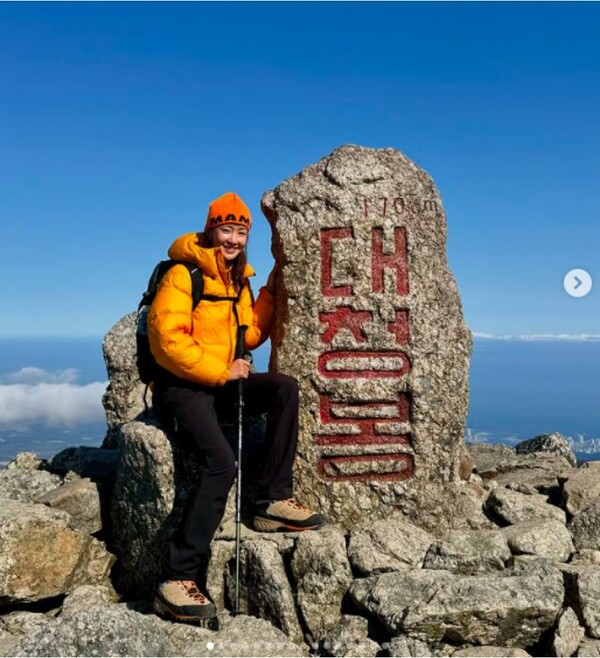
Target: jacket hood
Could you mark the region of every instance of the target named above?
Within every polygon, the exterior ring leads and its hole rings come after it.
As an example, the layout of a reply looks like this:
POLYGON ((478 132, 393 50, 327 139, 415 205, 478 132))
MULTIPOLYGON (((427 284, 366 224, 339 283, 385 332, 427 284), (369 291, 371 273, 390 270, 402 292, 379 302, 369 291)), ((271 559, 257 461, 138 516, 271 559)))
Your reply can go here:
MULTIPOLYGON (((220 250, 214 247, 200 247, 202 234, 194 232, 183 235, 179 237, 173 242, 168 251, 168 256, 173 260, 191 262, 199 266, 204 274, 212 278, 221 277, 225 279, 226 269, 226 262, 220 250)), ((253 268, 248 264, 246 264, 244 276, 249 277, 255 274, 253 268)))

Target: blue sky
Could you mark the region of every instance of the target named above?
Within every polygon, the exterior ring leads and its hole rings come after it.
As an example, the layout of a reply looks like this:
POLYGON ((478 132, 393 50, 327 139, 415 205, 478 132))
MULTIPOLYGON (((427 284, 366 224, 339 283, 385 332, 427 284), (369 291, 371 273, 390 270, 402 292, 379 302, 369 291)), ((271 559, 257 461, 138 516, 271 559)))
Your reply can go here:
POLYGON ((467 323, 474 332, 498 335, 600 334, 600 270, 598 263, 600 188, 600 5, 593 3, 135 3, 0 3, 0 294, 3 301, 0 336, 101 336, 138 301, 153 266, 177 234, 202 228, 208 201, 229 189, 246 199, 255 217, 249 256, 257 271, 255 289, 265 281, 272 264, 269 228, 258 207, 261 194, 344 143, 398 148, 434 177, 448 216, 448 256, 461 291, 467 323), (563 276, 573 268, 587 269, 597 284, 586 298, 574 299, 563 291, 563 276))

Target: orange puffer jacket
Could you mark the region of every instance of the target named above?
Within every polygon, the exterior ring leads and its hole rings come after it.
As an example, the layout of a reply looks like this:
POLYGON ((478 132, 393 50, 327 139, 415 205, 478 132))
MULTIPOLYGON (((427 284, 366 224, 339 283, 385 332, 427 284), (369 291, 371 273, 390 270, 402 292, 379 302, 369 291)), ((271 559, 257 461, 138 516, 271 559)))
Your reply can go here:
MULTIPOLYGON (((216 301, 202 300, 192 312, 192 287, 190 273, 184 265, 175 265, 164 275, 148 315, 148 335, 152 354, 160 365, 178 377, 203 385, 218 386, 228 381, 236 346, 237 325, 231 300, 216 301)), ((204 248, 200 246, 200 233, 191 233, 178 237, 168 251, 170 259, 191 262, 199 266, 204 276, 204 294, 226 297, 236 297, 235 289, 228 281, 225 259, 217 248, 204 248)), ((245 345, 246 349, 254 349, 264 342, 270 334, 274 313, 274 299, 266 289, 262 287, 255 304, 248 284, 242 290, 239 301, 236 305, 240 325, 247 325, 245 345)), ((246 278, 254 275, 254 270, 247 264, 245 274, 246 278)))

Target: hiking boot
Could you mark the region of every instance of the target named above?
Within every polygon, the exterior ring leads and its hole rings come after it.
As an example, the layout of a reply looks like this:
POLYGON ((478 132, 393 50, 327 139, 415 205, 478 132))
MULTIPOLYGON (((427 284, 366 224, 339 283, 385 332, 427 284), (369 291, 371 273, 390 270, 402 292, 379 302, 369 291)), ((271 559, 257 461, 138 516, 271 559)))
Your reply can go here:
POLYGON ((323 526, 325 522, 322 516, 292 499, 269 501, 257 505, 253 522, 254 529, 261 532, 314 530, 323 526))
POLYGON ((154 601, 154 609, 160 615, 178 621, 192 623, 201 623, 206 622, 216 617, 216 606, 207 596, 199 590, 194 580, 167 580, 160 584, 156 593, 154 601))

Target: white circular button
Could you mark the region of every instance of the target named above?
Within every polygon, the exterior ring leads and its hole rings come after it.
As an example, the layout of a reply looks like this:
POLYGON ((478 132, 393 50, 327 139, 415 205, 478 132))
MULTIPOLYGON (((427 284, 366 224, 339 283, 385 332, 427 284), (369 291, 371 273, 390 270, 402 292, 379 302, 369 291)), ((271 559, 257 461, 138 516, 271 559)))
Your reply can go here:
POLYGON ((563 283, 566 292, 573 297, 584 297, 592 290, 592 279, 590 275, 586 270, 580 269, 573 269, 566 274, 564 278, 563 283))

